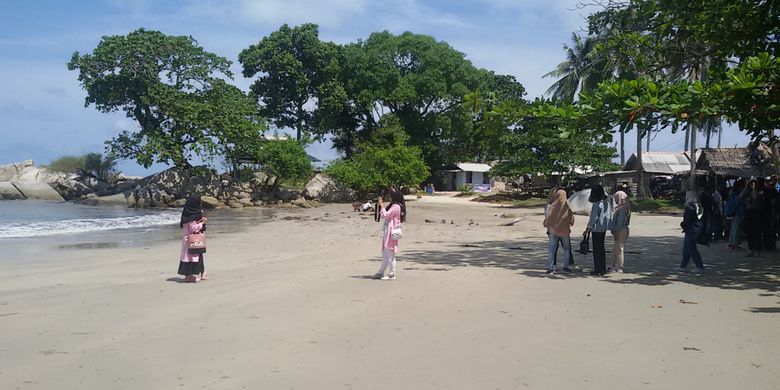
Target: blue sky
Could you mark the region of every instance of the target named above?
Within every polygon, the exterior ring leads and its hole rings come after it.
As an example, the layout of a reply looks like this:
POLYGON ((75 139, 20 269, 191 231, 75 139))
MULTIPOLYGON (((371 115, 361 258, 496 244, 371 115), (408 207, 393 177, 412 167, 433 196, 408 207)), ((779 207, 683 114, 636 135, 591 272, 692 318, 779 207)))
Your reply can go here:
MULTIPOLYGON (((527 88, 529 98, 542 95, 554 80, 540 78, 564 59, 562 44, 569 42, 572 31, 582 31, 587 10, 576 10, 577 0, 467 0, 461 1, 425 0, 163 0, 157 1, 145 0, 0 1, 0 126, 0 164, 31 158, 40 165, 60 156, 104 151, 103 142, 125 129, 132 129, 135 124, 121 113, 105 114, 84 106, 85 93, 79 86, 76 73, 67 70, 66 65, 74 51, 90 52, 105 35, 125 34, 141 27, 158 30, 170 35, 192 35, 205 49, 236 62, 238 53, 285 23, 294 24, 313 22, 320 25, 321 39, 344 43, 367 37, 372 32, 386 30, 396 33, 407 31, 431 35, 464 53, 476 66, 515 76, 527 88)), ((651 145, 651 150, 682 150, 684 137, 661 132, 651 145)), ((723 146, 744 145, 748 139, 734 128, 724 130, 723 146)), ((336 156, 327 143, 309 147, 310 154, 326 160, 336 156)), ((140 175, 149 172, 130 160, 119 164, 124 173, 140 175)), ((242 78, 239 66, 234 63, 235 84, 246 90, 252 80, 242 78)))

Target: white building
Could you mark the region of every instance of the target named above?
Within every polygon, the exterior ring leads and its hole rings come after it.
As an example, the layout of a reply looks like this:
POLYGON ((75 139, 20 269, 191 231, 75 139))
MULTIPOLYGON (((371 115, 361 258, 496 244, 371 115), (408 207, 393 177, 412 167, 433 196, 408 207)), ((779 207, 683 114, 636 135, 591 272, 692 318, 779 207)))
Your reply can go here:
POLYGON ((464 162, 460 163, 455 163, 448 166, 442 171, 443 188, 436 188, 440 191, 457 191, 462 190, 465 186, 469 185, 477 192, 490 192, 495 182, 494 178, 488 176, 488 171, 492 168, 488 165, 483 163, 464 162))

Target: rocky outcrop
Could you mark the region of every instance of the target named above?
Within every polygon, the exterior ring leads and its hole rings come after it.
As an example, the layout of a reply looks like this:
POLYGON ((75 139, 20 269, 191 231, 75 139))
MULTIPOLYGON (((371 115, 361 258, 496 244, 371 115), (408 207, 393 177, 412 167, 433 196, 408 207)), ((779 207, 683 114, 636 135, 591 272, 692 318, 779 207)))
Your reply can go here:
POLYGON ((0 166, 0 200, 17 199, 73 200, 82 204, 141 208, 160 207, 181 207, 186 197, 192 194, 201 194, 205 208, 211 209, 225 207, 238 208, 271 205, 283 205, 291 207, 314 207, 318 202, 347 202, 352 200, 356 194, 323 174, 319 174, 313 178, 304 191, 293 189, 269 189, 267 176, 258 175, 247 181, 237 181, 227 174, 219 175, 213 170, 204 167, 186 168, 173 168, 142 178, 123 177, 115 184, 109 185, 86 173, 77 175, 50 171, 45 168, 35 167, 31 159, 23 162, 0 166))
POLYGON ((21 181, 15 180, 10 183, 22 194, 23 194, 26 199, 33 199, 55 201, 64 201, 65 199, 53 188, 44 181, 21 181))
POLYGON ((303 196, 308 200, 317 199, 322 202, 350 202, 355 199, 355 192, 347 188, 328 176, 322 173, 318 173, 315 177, 311 179, 304 189, 303 196))
POLYGON ((0 166, 0 199, 35 199, 57 201, 62 201, 67 198, 56 188, 61 187, 67 187, 72 182, 76 180, 63 173, 51 172, 43 168, 35 167, 32 160, 25 160, 27 161, 0 166))
POLYGON ((9 181, 0 181, 0 200, 21 200, 25 199, 24 195, 9 181))

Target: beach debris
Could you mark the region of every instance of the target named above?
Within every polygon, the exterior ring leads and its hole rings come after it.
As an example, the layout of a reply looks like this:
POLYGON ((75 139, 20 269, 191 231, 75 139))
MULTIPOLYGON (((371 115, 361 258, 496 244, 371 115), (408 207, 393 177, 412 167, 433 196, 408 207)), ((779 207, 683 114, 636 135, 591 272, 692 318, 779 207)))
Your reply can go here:
POLYGON ((434 221, 429 219, 425 219, 425 222, 428 223, 437 223, 434 221))
POLYGON ((446 220, 444 219, 442 219, 441 222, 442 224, 446 224, 446 220))
POLYGON ((685 299, 681 299, 680 298, 679 303, 684 304, 698 304, 697 302, 689 301, 683 300, 685 299))
POLYGON ((462 244, 463 247, 468 247, 477 248, 481 247, 481 246, 474 244, 462 244))
POLYGON ((512 226, 521 221, 525 220, 525 218, 517 218, 507 223, 502 224, 499 226, 512 226))
POLYGON ((663 305, 651 305, 651 309, 652 308, 658 309, 663 308, 663 305))
POLYGON ((286 216, 282 219, 290 221, 291 220, 302 220, 308 218, 304 216, 298 216, 288 215, 290 216, 286 216))
POLYGON ((516 218, 518 217, 514 214, 510 213, 504 213, 500 215, 500 218, 508 219, 511 218, 516 218))
POLYGON ((688 351, 696 351, 701 352, 701 349, 694 347, 683 347, 683 350, 688 351))
POLYGON ((470 220, 469 223, 469 225, 473 225, 476 223, 472 220, 470 220))
POLYGON ((455 224, 453 219, 452 221, 451 219, 450 224, 453 225, 455 224))

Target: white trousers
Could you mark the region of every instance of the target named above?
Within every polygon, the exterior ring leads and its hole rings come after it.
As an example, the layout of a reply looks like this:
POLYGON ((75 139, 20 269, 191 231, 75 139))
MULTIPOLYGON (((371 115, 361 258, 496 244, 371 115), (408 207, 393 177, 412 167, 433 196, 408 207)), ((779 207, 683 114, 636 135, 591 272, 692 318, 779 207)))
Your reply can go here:
POLYGON ((385 270, 389 267, 388 274, 391 275, 395 275, 396 261, 396 253, 392 250, 386 248, 382 250, 382 260, 380 268, 378 273, 384 275, 385 270))

